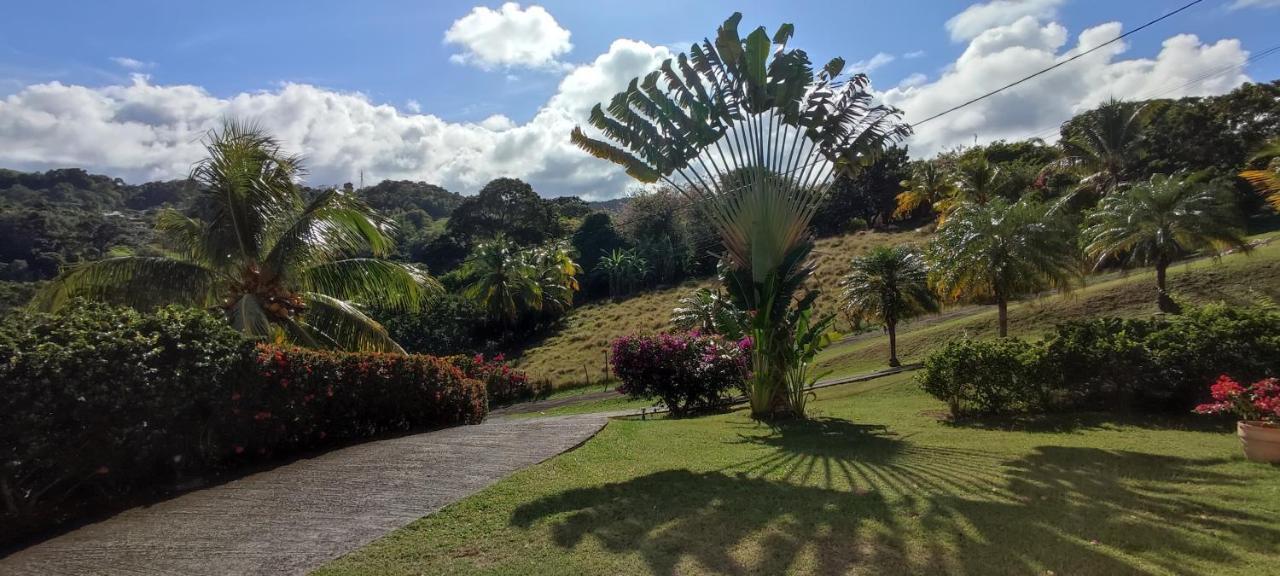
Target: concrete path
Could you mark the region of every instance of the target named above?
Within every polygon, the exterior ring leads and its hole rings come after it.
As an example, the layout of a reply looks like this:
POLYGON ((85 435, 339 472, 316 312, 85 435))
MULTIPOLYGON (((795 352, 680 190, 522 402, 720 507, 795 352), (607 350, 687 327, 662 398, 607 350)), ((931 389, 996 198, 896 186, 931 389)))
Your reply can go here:
POLYGON ((598 432, 608 419, 601 414, 520 420, 502 420, 356 445, 178 497, 152 506, 137 508, 0 558, 0 575, 302 574, 471 494, 512 473, 577 446, 598 432))

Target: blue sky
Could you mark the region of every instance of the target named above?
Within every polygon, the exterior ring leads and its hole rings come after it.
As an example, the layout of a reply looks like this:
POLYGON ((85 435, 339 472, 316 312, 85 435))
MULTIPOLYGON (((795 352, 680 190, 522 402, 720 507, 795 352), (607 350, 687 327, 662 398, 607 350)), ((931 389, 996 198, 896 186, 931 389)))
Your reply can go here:
MULTIPOLYGON (((479 167, 480 159, 556 189, 545 194, 584 193, 600 197, 620 194, 627 184, 613 172, 577 166, 575 158, 522 157, 477 133, 454 137, 474 148, 478 165, 447 171, 449 141, 430 149, 390 145, 343 152, 342 145, 317 146, 315 139, 343 137, 297 129, 310 109, 296 102, 337 101, 328 108, 351 106, 352 95, 371 106, 390 105, 407 125, 379 127, 376 119, 351 120, 351 131, 388 131, 387 138, 403 141, 406 133, 446 130, 486 121, 499 132, 511 132, 506 148, 538 147, 533 140, 514 140, 514 132, 550 122, 538 114, 582 82, 571 82, 575 69, 606 73, 625 58, 665 57, 664 47, 682 48, 708 35, 735 9, 745 12, 744 29, 795 22, 795 44, 820 61, 839 54, 848 60, 878 63, 868 74, 886 99, 917 118, 946 105, 955 85, 987 90, 1006 80, 994 72, 958 76, 928 95, 923 90, 963 62, 994 54, 991 42, 1022 42, 1052 58, 1072 48, 1084 30, 1113 21, 1128 29, 1184 3, 1177 1, 999 0, 973 6, 963 2, 652 2, 616 1, 539 3, 555 27, 569 35, 541 64, 468 60, 466 43, 445 41, 446 31, 481 5, 498 17, 499 3, 395 1, 189 2, 156 1, 100 2, 13 2, 4 9, 10 23, 0 41, 0 138, 26 150, 0 152, 0 165, 35 168, 75 162, 134 180, 175 175, 191 153, 177 135, 156 136, 178 123, 196 135, 219 106, 239 105, 275 118, 299 116, 281 132, 324 166, 312 172, 336 181, 362 169, 384 176, 438 180, 468 193, 493 174, 479 167), (57 149, 50 133, 25 133, 12 125, 39 127, 32 109, 70 119, 95 100, 105 102, 102 134, 139 133, 127 120, 153 127, 137 145, 143 150, 163 145, 174 150, 174 157, 124 156, 78 141, 57 149), (250 102, 254 95, 284 95, 287 85, 310 89, 283 112, 266 102, 250 102), (79 89, 55 113, 37 99, 51 86, 79 89), (969 33, 947 23, 972 8, 969 33), (1031 14, 1020 31, 1012 29, 1013 11, 1031 14), (986 35, 988 48, 980 49, 980 33, 1003 26, 1010 30, 986 35), (621 38, 638 42, 627 55, 614 43, 621 38), (418 152, 435 159, 415 163, 418 152), (5 113, 20 119, 5 126, 5 113), (141 115, 140 106, 156 106, 141 115)), ((1124 66, 1108 68, 1108 90, 1121 97, 1143 97, 1231 66, 1245 55, 1279 44, 1280 0, 1210 0, 1130 38, 1127 50, 1094 67, 1081 66, 1048 83, 1098 83, 1090 75, 1127 60, 1157 62, 1167 38, 1193 33, 1202 48, 1230 39, 1183 70, 1178 62, 1193 60, 1172 51, 1143 78, 1123 80, 1124 66)), ((957 119, 963 126, 949 132, 923 135, 913 148, 927 152, 952 143, 964 129, 1001 138, 1051 127, 1099 96, 1094 90, 1048 112, 1010 110, 1003 120, 994 107, 981 118, 957 119)), ((1243 66, 1181 91, 1191 95, 1224 91, 1244 80, 1267 81, 1280 77, 1280 55, 1243 66)), ((1028 91, 1024 99, 1053 99, 1063 90, 1040 96, 1028 91)), ((569 121, 581 106, 563 104, 569 121)), ((598 98, 607 97, 610 81, 602 80, 598 98)), ((1001 56, 1016 64, 1016 53, 1001 56)))

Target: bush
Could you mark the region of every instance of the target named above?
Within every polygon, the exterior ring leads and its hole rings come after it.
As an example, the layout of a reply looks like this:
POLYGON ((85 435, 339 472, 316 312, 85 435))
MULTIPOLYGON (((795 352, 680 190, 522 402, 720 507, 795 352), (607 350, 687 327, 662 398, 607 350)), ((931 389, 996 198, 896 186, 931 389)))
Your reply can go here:
POLYGON ((953 342, 928 357, 919 380, 927 392, 948 403, 954 414, 1057 410, 1160 411, 1185 412, 1205 398, 1204 383, 1227 371, 1249 381, 1280 374, 1280 312, 1273 308, 1234 308, 1213 304, 1169 319, 1137 320, 1106 318, 1059 324, 1051 334, 1033 345, 1019 341, 953 342))
POLYGON ((200 311, 169 306, 148 314, 81 301, 54 315, 17 312, 0 323, 0 458, 0 543, 93 510, 117 507, 169 487, 180 480, 343 439, 364 438, 392 431, 480 422, 488 409, 483 385, 441 359, 425 356, 320 352, 253 345, 219 318, 200 311))
POLYGON ((618 389, 632 398, 656 399, 676 417, 722 405, 731 391, 743 388, 750 355, 744 352, 742 346, 695 334, 681 335, 661 334, 656 336, 624 336, 613 341, 611 359, 613 372, 622 382, 618 389))
POLYGON ((941 349, 927 357, 918 380, 926 392, 947 403, 953 417, 1001 414, 1025 410, 1029 407, 1039 405, 1044 394, 1035 372, 1039 362, 1034 348, 1024 341, 1012 338, 1001 338, 993 340, 957 340, 949 342, 941 349))
POLYGON ((456 355, 445 358, 453 365, 459 368, 467 378, 478 380, 485 384, 490 406, 501 406, 546 396, 550 391, 549 383, 531 381, 525 372, 513 369, 501 354, 486 359, 482 353, 474 355, 456 355))

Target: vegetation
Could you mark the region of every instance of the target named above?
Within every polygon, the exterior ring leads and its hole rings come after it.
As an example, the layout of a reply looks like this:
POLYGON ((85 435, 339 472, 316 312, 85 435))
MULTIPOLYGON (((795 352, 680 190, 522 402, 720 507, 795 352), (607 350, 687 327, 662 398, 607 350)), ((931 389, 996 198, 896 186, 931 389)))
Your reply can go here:
POLYGON ((1177 259, 1201 249, 1246 249, 1243 230, 1233 206, 1213 187, 1201 185, 1184 177, 1155 174, 1148 181, 1117 192, 1102 200, 1097 210, 1089 214, 1084 235, 1088 241, 1085 252, 1101 266, 1117 258, 1131 264, 1154 265, 1159 309, 1164 312, 1174 312, 1178 309, 1167 291, 1167 268, 1177 259))
POLYGON ((853 259, 851 272, 841 282, 841 299, 843 307, 851 316, 883 325, 889 336, 889 366, 894 367, 900 366, 896 345, 896 332, 899 322, 924 313, 938 311, 938 300, 928 284, 928 272, 922 253, 907 244, 894 247, 882 246, 873 249, 868 255, 853 259))
POLYGON ((793 297, 812 271, 808 259, 814 244, 807 231, 835 172, 846 171, 882 153, 885 146, 910 133, 907 126, 896 123, 898 111, 871 104, 865 75, 856 75, 846 83, 839 79, 845 61, 834 58, 815 75, 805 51, 786 48, 794 27, 785 23, 772 38, 762 27, 741 39, 736 28, 742 15, 735 13, 718 29, 716 43, 707 40, 644 78, 613 98, 607 112, 598 104, 592 111, 591 124, 616 145, 589 137, 576 127, 571 141, 594 155, 625 167, 628 174, 644 182, 662 181, 696 200, 725 247, 727 290, 739 307, 749 312, 753 370, 748 387, 753 413, 760 418, 788 409, 784 392, 787 371, 799 361, 795 354, 796 322, 812 304, 813 296, 792 304, 793 297), (715 147, 722 141, 733 151, 728 157, 715 147), (704 85, 716 86, 715 96, 709 95, 704 85), (666 90, 658 86, 659 78, 665 78, 666 90))
POLYGON ((275 139, 253 126, 231 122, 209 135, 206 147, 209 156, 194 167, 192 178, 200 184, 204 208, 202 217, 190 217, 171 210, 158 215, 157 229, 167 254, 163 256, 118 256, 75 266, 58 277, 35 298, 37 307, 56 311, 78 296, 144 308, 173 303, 201 309, 220 308, 235 329, 251 337, 352 350, 401 350, 381 326, 360 309, 361 304, 397 311, 417 311, 424 296, 437 285, 417 267, 378 259, 392 251, 390 224, 352 195, 330 189, 305 204, 294 183, 302 168, 298 159, 284 154, 275 139))
POLYGON ((1079 277, 1080 267, 1074 240, 1074 228, 1065 219, 1052 214, 1042 205, 1028 199, 1010 203, 1000 198, 984 204, 968 203, 959 208, 939 230, 929 249, 932 281, 943 294, 952 299, 991 299, 999 309, 998 334, 1005 337, 1008 331, 1008 303, 1013 298, 1051 288, 1068 289, 1079 277))
POLYGON ((618 390, 630 397, 649 400, 656 399, 676 417, 723 406, 732 394, 740 391, 748 370, 749 346, 746 341, 737 343, 725 342, 711 336, 662 334, 652 337, 628 336, 615 340, 611 347, 612 368, 620 383, 618 390))
POLYGON ((1078 177, 1077 192, 1084 192, 1098 198, 1110 193, 1129 180, 1132 167, 1148 121, 1147 108, 1142 104, 1111 99, 1076 122, 1064 127, 1064 137, 1061 144, 1067 156, 1049 167, 1053 169, 1066 169, 1078 177))
POLYGON ((724 573, 1029 574, 1255 573, 1271 566, 1280 534, 1280 503, 1272 497, 1280 482, 1273 469, 1240 459, 1238 440, 1222 426, 1196 416, 1103 418, 1078 414, 1047 417, 1033 426, 959 427, 937 420, 935 412, 946 409, 902 375, 821 390, 810 408, 821 417, 766 426, 752 421, 745 411, 693 419, 615 420, 584 446, 508 478, 484 491, 395 532, 319 570, 322 576, 369 574, 720 574, 724 573))

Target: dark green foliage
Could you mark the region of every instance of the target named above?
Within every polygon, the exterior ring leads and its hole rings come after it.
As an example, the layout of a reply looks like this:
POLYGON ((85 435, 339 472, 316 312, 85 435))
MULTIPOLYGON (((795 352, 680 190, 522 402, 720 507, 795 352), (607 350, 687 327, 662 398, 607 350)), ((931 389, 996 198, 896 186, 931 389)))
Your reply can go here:
POLYGON ((444 356, 490 351, 496 348, 500 343, 501 328, 489 322, 483 309, 471 300, 455 292, 434 296, 425 302, 421 311, 417 313, 391 314, 374 314, 387 329, 391 337, 408 352, 444 356))
POLYGON ((1209 383, 1224 373, 1249 381, 1280 374, 1280 311, 1272 308, 1236 309, 1219 303, 1166 319, 1144 320, 1098 319, 1060 324, 1051 335, 1034 344, 1012 339, 952 342, 928 358, 919 381, 929 393, 948 403, 953 415, 1072 410, 1096 410, 1129 412, 1188 411, 1202 399, 1209 383))
POLYGON ((880 225, 888 222, 896 206, 895 198, 901 190, 901 182, 911 177, 910 160, 906 146, 894 146, 887 149, 872 165, 849 174, 840 176, 832 183, 822 206, 815 215, 811 225, 819 236, 830 236, 849 232, 853 219, 861 219, 864 229, 868 225, 880 225))
POLYGON ((36 292, 43 286, 43 282, 16 282, 0 280, 0 318, 11 311, 26 306, 36 292))
POLYGON ((603 211, 587 215, 572 236, 571 243, 578 256, 578 261, 585 273, 581 292, 587 297, 604 296, 608 291, 608 281, 607 274, 597 268, 601 259, 615 250, 628 248, 628 241, 615 229, 611 216, 603 211))
POLYGON ((668 284, 686 277, 691 251, 684 215, 693 208, 687 200, 674 190, 664 188, 656 191, 641 193, 633 196, 624 209, 619 226, 634 245, 637 253, 647 264, 647 280, 658 285, 668 284))
POLYGON ((370 207, 382 213, 393 216, 400 212, 423 211, 433 219, 447 218, 465 199, 462 195, 449 191, 439 186, 423 182, 385 180, 373 186, 360 189, 358 193, 370 207))
POLYGON ((160 492, 179 481, 302 449, 399 430, 479 422, 486 413, 485 387, 446 362, 429 356, 311 352, 254 345, 217 317, 201 311, 167 306, 148 314, 79 301, 54 314, 14 313, 0 322, 0 450, 0 543, 88 512, 118 507, 160 492))
POLYGON ((148 253, 147 246, 153 238, 150 217, 130 210, 105 212, 87 210, 73 206, 38 203, 29 206, 0 208, 0 280, 27 281, 49 279, 57 275, 62 266, 73 263, 102 259, 114 250, 121 250, 132 253, 148 253))
POLYGON ((490 182, 475 196, 466 198, 454 211, 447 226, 448 233, 471 246, 476 242, 502 235, 522 246, 536 245, 557 236, 559 229, 556 211, 551 203, 542 199, 526 182, 511 178, 499 178, 490 182))

